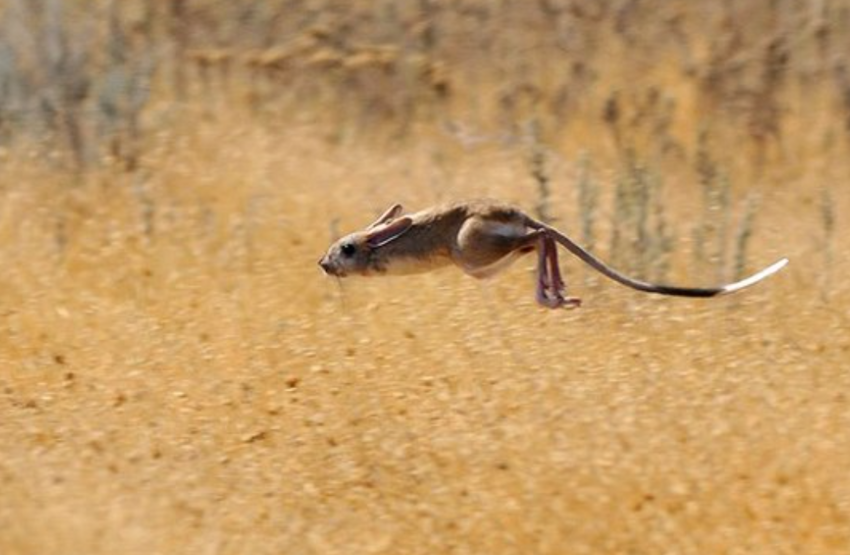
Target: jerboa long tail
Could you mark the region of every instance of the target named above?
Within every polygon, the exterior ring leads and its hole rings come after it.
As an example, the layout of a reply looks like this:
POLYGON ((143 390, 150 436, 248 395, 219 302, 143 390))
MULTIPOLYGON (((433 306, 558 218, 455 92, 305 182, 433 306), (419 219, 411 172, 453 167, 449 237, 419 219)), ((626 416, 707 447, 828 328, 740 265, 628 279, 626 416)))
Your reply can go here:
POLYGON ((788 262, 787 258, 782 259, 762 270, 746 278, 736 282, 720 286, 708 288, 693 288, 647 283, 624 275, 613 269, 558 230, 540 222, 529 218, 527 225, 533 229, 545 229, 556 241, 593 268, 609 278, 622 284, 640 291, 665 295, 692 297, 712 297, 734 293, 759 282, 782 269, 788 262))

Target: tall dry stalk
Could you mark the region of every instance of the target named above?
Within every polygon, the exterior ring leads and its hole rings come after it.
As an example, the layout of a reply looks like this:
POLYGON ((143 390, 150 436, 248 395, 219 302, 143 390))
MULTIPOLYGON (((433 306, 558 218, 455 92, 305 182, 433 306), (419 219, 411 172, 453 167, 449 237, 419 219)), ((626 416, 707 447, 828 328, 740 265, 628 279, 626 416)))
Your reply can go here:
POLYGON ((744 278, 748 272, 747 264, 749 244, 754 230, 759 201, 757 195, 752 195, 746 199, 741 217, 734 238, 734 268, 733 279, 736 280, 744 278))
POLYGON ((823 298, 828 298, 829 294, 832 289, 832 277, 834 261, 835 221, 835 206, 833 197, 829 188, 823 187, 821 190, 819 206, 819 212, 823 235, 822 252, 823 252, 824 268, 822 274, 822 279, 821 290, 823 298))
POLYGON ((551 211, 551 198, 550 178, 547 166, 547 150, 540 137, 540 126, 536 120, 531 120, 526 127, 526 141, 529 145, 528 162, 530 171, 536 185, 537 198, 534 209, 536 217, 545 223, 553 223, 553 218, 551 211))
POLYGON ((588 250, 595 251, 596 243, 595 225, 599 216, 599 186, 592 176, 590 158, 587 153, 582 153, 578 161, 579 172, 577 183, 577 202, 579 210, 579 217, 582 243, 588 250))
POLYGON ((695 171, 696 170, 701 190, 702 207, 700 219, 693 231, 694 243, 694 260, 699 275, 713 275, 718 282, 724 279, 726 265, 730 212, 730 184, 728 178, 719 167, 709 151, 707 130, 703 130, 699 136, 695 171))

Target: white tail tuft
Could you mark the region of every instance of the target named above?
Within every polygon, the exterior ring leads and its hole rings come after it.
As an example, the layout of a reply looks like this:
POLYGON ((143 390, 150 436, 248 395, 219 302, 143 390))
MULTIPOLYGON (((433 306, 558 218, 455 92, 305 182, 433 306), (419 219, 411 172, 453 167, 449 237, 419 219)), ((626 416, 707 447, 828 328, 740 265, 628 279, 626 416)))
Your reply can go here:
POLYGON ((789 261, 787 258, 783 258, 770 266, 753 275, 742 280, 725 286, 722 289, 721 295, 733 293, 759 282, 780 270, 787 265, 789 261))

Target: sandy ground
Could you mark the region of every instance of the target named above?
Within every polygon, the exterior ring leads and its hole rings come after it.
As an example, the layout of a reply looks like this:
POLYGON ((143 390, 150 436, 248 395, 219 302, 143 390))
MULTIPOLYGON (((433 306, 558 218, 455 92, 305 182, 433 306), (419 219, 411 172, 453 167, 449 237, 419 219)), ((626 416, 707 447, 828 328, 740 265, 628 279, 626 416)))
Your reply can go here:
MULTIPOLYGON (((474 161, 483 179, 460 167, 438 186, 428 164, 400 155, 386 159, 339 158, 279 142, 270 137, 246 149, 188 161, 164 150, 150 163, 158 168, 143 189, 117 187, 111 178, 68 189, 61 176, 34 174, 5 186, 0 233, 0 552, 9 555, 346 553, 589 554, 842 554, 850 551, 850 346, 847 285, 836 281, 825 299, 814 285, 822 268, 809 216, 787 210, 802 193, 793 188, 763 205, 777 218, 763 219, 750 261, 754 268, 787 254, 793 262, 784 273, 737 297, 703 301, 648 297, 599 280, 588 282, 575 261, 568 262, 574 293, 586 298, 582 310, 549 313, 534 306, 531 258, 483 284, 451 271, 400 279, 336 281, 320 276, 315 264, 333 232, 361 226, 393 199, 417 206, 456 195, 488 194, 519 201, 532 188, 512 164, 488 157, 474 161)), ((572 193, 555 191, 556 213, 572 193)), ((697 277, 679 271, 678 281, 697 277)), ((838 259, 835 276, 847 265, 838 259)))

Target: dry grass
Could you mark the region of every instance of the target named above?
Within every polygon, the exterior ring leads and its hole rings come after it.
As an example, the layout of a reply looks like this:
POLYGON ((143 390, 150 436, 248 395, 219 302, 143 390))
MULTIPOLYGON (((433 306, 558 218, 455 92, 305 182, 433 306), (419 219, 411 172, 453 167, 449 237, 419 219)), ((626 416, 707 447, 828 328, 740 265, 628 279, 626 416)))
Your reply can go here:
MULTIPOLYGON (((643 297, 607 283, 588 289, 573 279, 588 305, 574 312, 545 312, 534 306, 528 260, 493 282, 479 283, 452 272, 402 279, 336 282, 320 276, 314 265, 334 229, 356 228, 394 199, 419 207, 441 198, 483 194, 519 200, 535 194, 521 155, 478 149, 440 158, 448 178, 435 179, 434 153, 420 145, 387 154, 370 148, 333 149, 292 127, 284 132, 224 119, 172 130, 150 149, 147 177, 103 170, 74 185, 59 173, 8 160, 1 219, 0 376, 0 551, 7 554, 108 553, 845 553, 850 543, 850 487, 845 475, 850 459, 848 286, 839 282, 826 304, 812 287, 822 263, 815 249, 819 205, 800 203, 807 189, 794 187, 766 204, 754 257, 760 265, 786 253, 794 262, 784 274, 738 297, 705 302, 643 297)), ((569 191, 560 184, 553 193, 557 215, 570 230, 569 191)), ((847 252, 846 234, 838 229, 835 253, 847 252)), ((847 208, 847 194, 837 190, 837 209, 847 208)), ((846 261, 836 260, 836 276, 846 271, 846 261)), ((427 143, 449 154, 452 144, 427 143)), ((698 281, 681 271, 675 279, 698 281)))
POLYGON ((2 555, 374 553, 435 554, 845 554, 850 548, 850 285, 840 279, 848 273, 848 82, 843 41, 850 33, 850 13, 841 2, 681 3, 598 2, 598 12, 577 2, 506 3, 501 12, 475 0, 372 11, 367 3, 267 2, 246 16, 242 4, 219 2, 24 2, 1 2, 0 79, 7 79, 0 107, 0 549, 2 555), (789 269, 741 295, 709 301, 655 298, 598 280, 565 256, 573 292, 586 300, 582 310, 550 313, 534 305, 531 258, 492 281, 478 282, 451 271, 399 279, 337 281, 321 276, 315 263, 334 235, 363 225, 393 201, 416 209, 444 199, 493 196, 545 214, 572 236, 593 238, 596 251, 609 260, 614 235, 633 229, 674 245, 617 240, 622 257, 659 251, 648 272, 666 273, 668 281, 705 285, 745 264, 750 271, 788 255, 789 269), (645 167, 644 204, 623 202, 616 184, 640 181, 630 165, 645 167), (53 59, 39 39, 66 41, 74 55, 53 59), (778 36, 792 55, 782 76, 775 69, 778 36), (49 16, 62 6, 71 14, 67 29, 49 16), (88 82, 84 88, 62 81, 69 74, 88 82), (628 230, 612 219, 629 213, 628 230))

